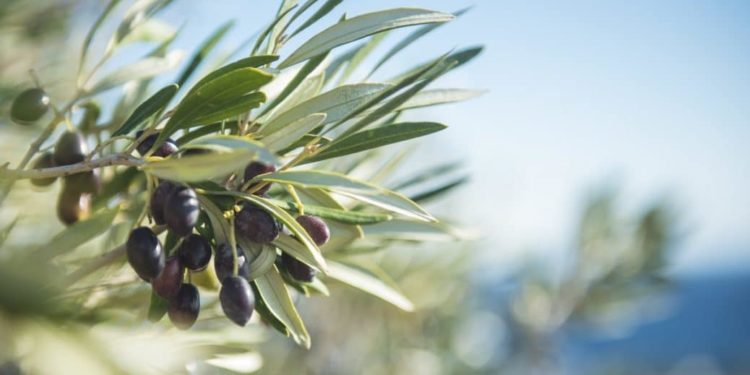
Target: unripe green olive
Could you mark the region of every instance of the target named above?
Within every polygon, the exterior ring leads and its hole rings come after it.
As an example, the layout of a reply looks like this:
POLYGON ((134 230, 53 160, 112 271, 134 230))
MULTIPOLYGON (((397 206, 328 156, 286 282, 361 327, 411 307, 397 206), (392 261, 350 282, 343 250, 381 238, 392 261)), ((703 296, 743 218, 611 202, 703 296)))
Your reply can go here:
POLYGON ((28 125, 37 121, 46 114, 50 105, 50 99, 46 92, 39 88, 33 88, 22 92, 14 100, 11 107, 11 117, 14 122, 21 125, 28 125))
MULTIPOLYGON (((46 152, 41 155, 33 162, 32 167, 34 169, 39 169, 50 168, 55 166, 52 153, 50 152, 46 152)), ((36 186, 43 187, 48 186, 55 182, 56 177, 50 177, 46 178, 31 179, 31 183, 36 186)))

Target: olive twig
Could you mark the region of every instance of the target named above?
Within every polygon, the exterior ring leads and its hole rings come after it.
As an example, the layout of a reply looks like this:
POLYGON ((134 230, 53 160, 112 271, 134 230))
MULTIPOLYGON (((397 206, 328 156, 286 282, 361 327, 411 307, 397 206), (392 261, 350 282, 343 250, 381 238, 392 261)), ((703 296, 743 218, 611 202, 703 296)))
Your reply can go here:
POLYGON ((304 206, 301 201, 297 193, 295 187, 290 184, 286 184, 285 186, 297 205, 297 210, 299 214, 300 215, 304 215, 304 206))
POLYGON ((57 177, 63 177, 83 172, 87 172, 99 168, 118 165, 125 166, 141 166, 146 163, 144 160, 123 154, 115 154, 96 159, 73 164, 56 167, 26 170, 22 169, 7 169, 1 172, 3 175, 9 175, 8 180, 13 181, 20 179, 33 179, 57 177))

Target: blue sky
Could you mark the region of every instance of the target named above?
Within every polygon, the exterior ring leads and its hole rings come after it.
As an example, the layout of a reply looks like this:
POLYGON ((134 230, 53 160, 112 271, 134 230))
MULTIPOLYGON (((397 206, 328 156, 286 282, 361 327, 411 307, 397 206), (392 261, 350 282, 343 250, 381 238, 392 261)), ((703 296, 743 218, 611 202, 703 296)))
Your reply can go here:
MULTIPOLYGON (((660 197, 668 197, 677 205, 682 227, 687 233, 676 259, 676 270, 687 272, 745 269, 750 265, 750 53, 750 3, 743 1, 565 1, 350 1, 328 18, 331 23, 345 9, 350 16, 388 7, 415 6, 450 11, 474 4, 474 10, 404 51, 383 70, 382 78, 455 47, 483 44, 487 47, 482 57, 449 76, 436 86, 488 89, 489 93, 473 101, 412 114, 451 125, 421 148, 433 162, 463 159, 474 176, 472 182, 451 204, 452 212, 460 212, 463 221, 485 232, 484 251, 499 264, 510 265, 533 254, 561 254, 569 245, 575 220, 588 193, 611 182, 621 185, 623 208, 634 211, 660 197)), ((162 16, 178 25, 187 19, 186 30, 176 45, 189 50, 223 20, 241 19, 223 45, 229 50, 268 22, 278 3, 271 1, 226 0, 222 1, 181 1, 162 16)), ((381 52, 404 33, 390 35, 381 52)), ((292 52, 294 43, 282 52, 292 52)))

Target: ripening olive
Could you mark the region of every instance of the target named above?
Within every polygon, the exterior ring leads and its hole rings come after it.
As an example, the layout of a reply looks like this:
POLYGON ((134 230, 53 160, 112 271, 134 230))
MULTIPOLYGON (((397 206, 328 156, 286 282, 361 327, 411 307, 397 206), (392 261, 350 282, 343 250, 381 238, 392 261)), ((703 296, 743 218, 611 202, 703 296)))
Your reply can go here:
POLYGON ((152 280, 152 287, 155 293, 166 299, 170 299, 174 297, 179 290, 183 280, 184 268, 179 258, 175 256, 166 259, 164 268, 159 275, 152 280))
POLYGON ((70 175, 64 178, 66 186, 77 191, 84 193, 98 194, 102 188, 102 183, 99 169, 94 169, 94 170, 82 172, 70 175))
MULTIPOLYGON (((154 151, 153 156, 166 157, 178 151, 179 149, 175 141, 171 138, 167 138, 167 140, 163 143, 154 151)), ((153 146, 159 135, 159 133, 154 133, 145 138, 136 148, 140 155, 145 155, 153 146)), ((136 138, 140 138, 143 133, 142 129, 141 131, 136 132, 136 138)))
POLYGON ((274 217, 265 211, 258 207, 250 204, 245 204, 241 210, 236 214, 235 221, 235 228, 237 235, 242 237, 252 242, 262 244, 269 243, 277 238, 281 229, 274 217))
MULTIPOLYGON (((214 258, 214 269, 218 280, 222 281, 227 277, 233 275, 234 263, 234 258, 231 247, 226 244, 221 244, 216 248, 216 252, 214 258)), ((249 271, 248 262, 244 251, 241 247, 237 246, 238 276, 245 278, 249 276, 249 271)))
POLYGON ((21 92, 14 100, 11 107, 11 117, 14 122, 21 125, 28 125, 37 121, 45 115, 49 108, 50 104, 50 99, 46 92, 39 88, 34 88, 21 92))
POLYGON ((62 134, 56 143, 54 151, 54 161, 56 165, 61 166, 78 163, 83 161, 86 155, 87 147, 85 139, 81 133, 77 132, 71 132, 67 131, 62 134))
MULTIPOLYGON (((244 175, 244 181, 246 182, 251 180, 257 176, 262 174, 275 172, 276 170, 275 166, 271 164, 267 164, 257 161, 253 161, 245 168, 244 175)), ((262 195, 266 193, 270 188, 272 184, 268 184, 253 194, 258 195, 262 195)), ((249 187, 252 188, 258 184, 254 184, 249 187)))
POLYGON ((163 270, 165 266, 165 255, 160 242, 155 233, 149 227, 140 227, 131 231, 126 243, 126 249, 128 261, 139 276, 145 280, 149 281, 157 277, 163 270))
POLYGON ((249 284, 247 280, 243 278, 234 276, 229 276, 222 280, 222 286, 220 292, 220 300, 223 311, 228 318, 239 326, 245 326, 251 317, 254 307, 254 298, 249 284))
MULTIPOLYGON (((33 162, 32 167, 34 169, 39 169, 50 168, 55 166, 52 153, 50 152, 46 152, 41 155, 33 162)), ((55 182, 56 177, 50 177, 46 178, 31 179, 31 183, 36 186, 41 187, 48 186, 55 182)))
POLYGON ((150 212, 156 224, 161 225, 165 224, 164 208, 166 204, 167 199, 174 190, 179 186, 169 181, 162 181, 157 187, 152 194, 150 202, 150 212))
POLYGON ((182 263, 187 268, 194 271, 199 271, 204 269, 210 261, 212 250, 209 241, 204 237, 198 234, 189 234, 183 241, 178 250, 178 255, 182 263))
POLYGON ((193 189, 186 187, 177 187, 167 198, 164 208, 164 216, 167 227, 176 235, 184 237, 191 233, 197 222, 200 211, 197 196, 193 189))
POLYGON ((291 256, 286 253, 282 253, 281 264, 286 271, 296 280, 303 282, 311 282, 314 278, 316 272, 313 268, 291 256))
POLYGON ((296 218, 296 220, 305 230, 308 234, 318 246, 322 246, 329 240, 330 236, 330 232, 328 227, 326 223, 320 218, 315 216, 305 215, 301 215, 296 218))
POLYGON ((57 215, 61 222, 66 225, 71 225, 78 221, 87 217, 91 208, 91 198, 90 194, 82 193, 64 186, 59 195, 57 203, 57 215))
POLYGON ((179 329, 186 330, 192 327, 196 321, 198 317, 200 309, 200 299, 198 290, 193 284, 182 284, 177 293, 170 301, 168 309, 168 315, 172 323, 179 329))

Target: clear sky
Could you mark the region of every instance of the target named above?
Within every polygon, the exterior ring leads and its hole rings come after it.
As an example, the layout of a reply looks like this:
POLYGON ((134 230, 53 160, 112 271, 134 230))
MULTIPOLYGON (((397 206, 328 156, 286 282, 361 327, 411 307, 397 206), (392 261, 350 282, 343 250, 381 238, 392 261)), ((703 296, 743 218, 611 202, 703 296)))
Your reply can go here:
MULTIPOLYGON (((561 252, 570 244, 573 225, 588 191, 612 182, 622 185, 624 207, 634 209, 666 195, 678 206, 683 228, 688 232, 677 258, 677 270, 688 271, 747 269, 750 264, 750 72, 750 1, 637 0, 633 1, 447 1, 407 0, 347 1, 327 21, 333 22, 345 8, 349 16, 387 7, 415 6, 452 11, 474 4, 471 12, 404 51, 383 70, 384 77, 455 47, 484 44, 487 49, 481 57, 444 80, 436 86, 487 89, 491 92, 474 101, 421 112, 415 115, 447 123, 451 128, 435 137, 425 146, 436 161, 464 159, 473 174, 473 184, 463 189, 453 206, 459 207, 463 220, 485 231, 485 251, 495 259, 513 262, 528 252, 561 252)), ((241 20, 224 44, 228 50, 268 23, 277 1, 225 0, 221 1, 181 1, 163 16, 178 25, 187 18, 186 31, 176 45, 189 50, 223 20, 241 20)), ((388 43, 397 40, 398 33, 389 36, 388 43)), ((281 52, 291 52, 293 45, 281 52)))

